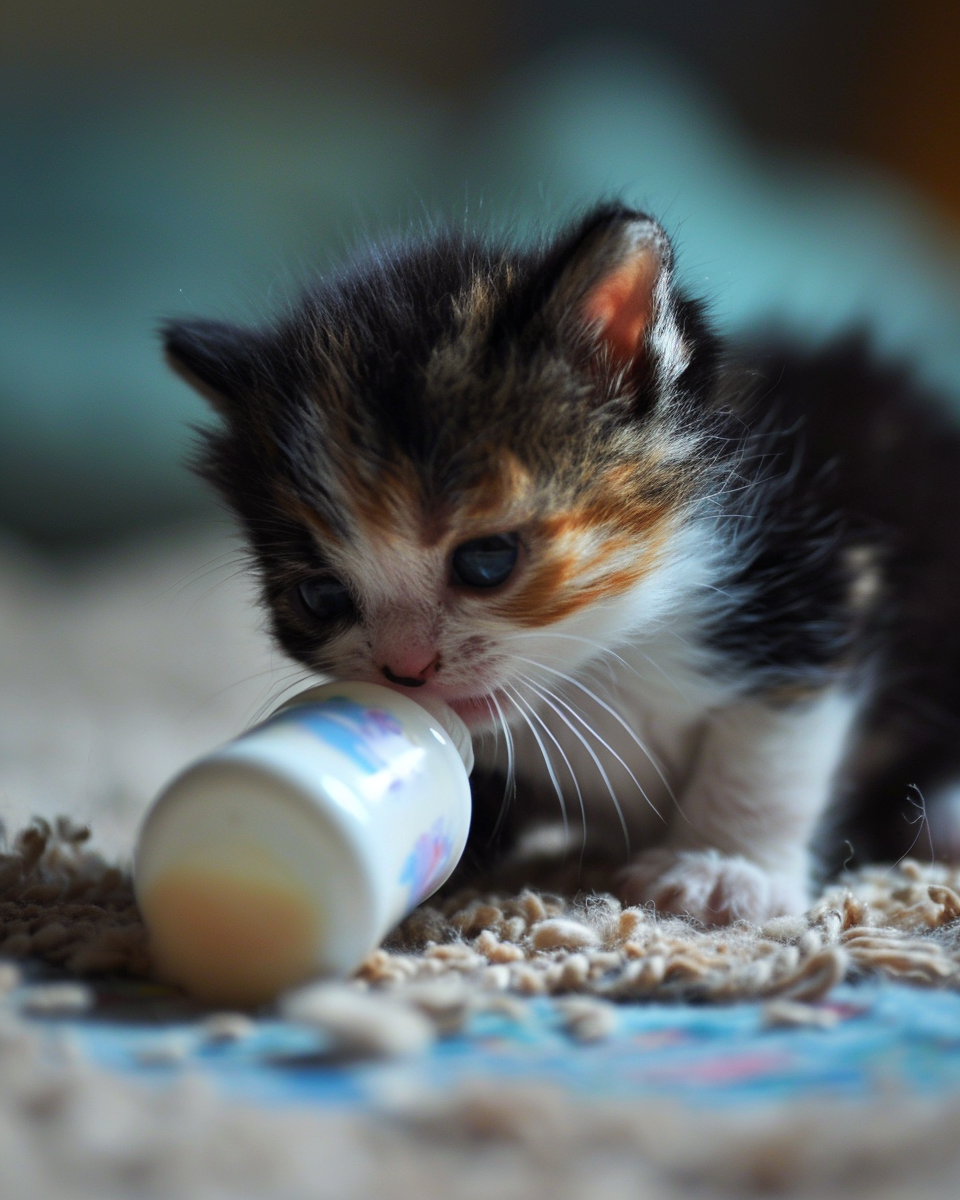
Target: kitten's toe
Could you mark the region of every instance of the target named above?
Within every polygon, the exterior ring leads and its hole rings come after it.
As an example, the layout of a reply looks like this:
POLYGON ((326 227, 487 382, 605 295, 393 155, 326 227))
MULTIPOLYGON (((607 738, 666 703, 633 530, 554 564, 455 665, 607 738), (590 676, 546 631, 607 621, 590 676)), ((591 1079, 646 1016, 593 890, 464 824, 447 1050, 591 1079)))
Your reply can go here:
POLYGON ((725 856, 715 850, 696 851, 660 849, 646 852, 619 874, 618 893, 627 905, 653 902, 658 912, 692 917, 710 925, 727 925, 739 920, 757 922, 776 916, 803 912, 808 902, 806 879, 793 874, 773 875, 742 856, 725 856))

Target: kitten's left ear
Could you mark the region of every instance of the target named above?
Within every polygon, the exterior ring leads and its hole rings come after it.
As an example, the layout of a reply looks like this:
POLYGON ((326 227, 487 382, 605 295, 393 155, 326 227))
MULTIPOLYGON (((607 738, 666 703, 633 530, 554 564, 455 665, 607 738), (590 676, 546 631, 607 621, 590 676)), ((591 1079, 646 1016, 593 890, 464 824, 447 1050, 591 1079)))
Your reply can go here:
POLYGON ((163 324, 161 331, 167 362, 176 373, 208 400, 215 410, 223 416, 230 416, 251 392, 258 376, 259 340, 256 332, 223 322, 207 320, 174 320, 163 324))
POLYGON ((586 331, 620 368, 628 368, 644 357, 651 336, 668 303, 672 256, 669 240, 660 224, 644 214, 613 205, 592 214, 564 248, 559 274, 549 306, 562 324, 577 334, 586 331))

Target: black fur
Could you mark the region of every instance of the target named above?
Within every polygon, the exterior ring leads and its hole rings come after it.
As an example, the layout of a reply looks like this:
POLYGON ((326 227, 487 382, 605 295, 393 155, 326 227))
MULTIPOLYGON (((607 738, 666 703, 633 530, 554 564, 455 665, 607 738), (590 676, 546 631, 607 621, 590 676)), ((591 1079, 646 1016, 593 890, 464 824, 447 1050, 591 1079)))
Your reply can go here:
MULTIPOLYGON (((899 857, 917 836, 914 786, 931 799, 941 785, 960 778, 960 430, 941 399, 920 390, 903 367, 879 364, 866 335, 859 332, 813 354, 781 342, 749 347, 740 353, 762 384, 749 389, 744 421, 760 427, 762 518, 753 520, 756 551, 729 582, 744 598, 714 632, 716 643, 746 671, 774 681, 835 672, 851 674, 868 695, 861 723, 859 755, 855 753, 846 782, 854 859, 899 857), (850 604, 851 548, 875 564, 878 591, 865 612, 850 604)), ((839 855, 844 839, 834 839, 833 852, 839 855)))

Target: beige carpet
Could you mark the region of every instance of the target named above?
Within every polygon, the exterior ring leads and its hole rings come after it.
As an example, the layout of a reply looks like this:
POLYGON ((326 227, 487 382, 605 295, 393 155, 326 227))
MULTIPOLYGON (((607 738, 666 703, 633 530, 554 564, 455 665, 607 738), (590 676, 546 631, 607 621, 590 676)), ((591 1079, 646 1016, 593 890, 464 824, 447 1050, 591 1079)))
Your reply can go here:
MULTIPOLYGON (((589 1104, 554 1089, 472 1087, 442 1099, 397 1095, 377 1114, 358 1116, 317 1111, 253 1111, 218 1098, 196 1078, 153 1089, 95 1070, 27 1014, 83 1003, 83 990, 48 987, 0 1007, 0 1195, 6 1198, 75 1196, 298 1197, 651 1197, 776 1191, 793 1195, 933 1196, 955 1194, 949 1180, 959 1178, 960 1110, 882 1099, 868 1108, 830 1103, 776 1108, 745 1121, 736 1114, 688 1113, 665 1104, 589 1104)), ((244 587, 225 563, 222 539, 209 534, 55 571, 8 546, 0 572, 0 810, 14 834, 0 860, 0 960, 45 963, 79 979, 111 974, 149 975, 149 955, 124 868, 138 819, 158 786, 181 764, 251 721, 297 675, 267 650, 244 587), (93 821, 98 850, 91 849, 84 826, 93 821)), ((922 986, 956 986, 960 977, 960 873, 906 861, 895 868, 866 871, 827 891, 806 918, 710 932, 621 905, 604 893, 577 892, 571 879, 539 869, 537 891, 505 878, 496 890, 450 894, 421 909, 364 966, 352 987, 367 1000, 345 1021, 335 988, 288 998, 286 1012, 324 1025, 359 1053, 388 1053, 409 1048, 403 1037, 440 1038, 477 1006, 518 1004, 527 995, 553 995, 574 1040, 604 1038, 611 1004, 637 998, 764 999, 771 1022, 792 1023, 818 1019, 806 1005, 841 980, 869 971, 922 986)))
MULTIPOLYGON (((521 996, 577 994, 614 1002, 638 999, 732 1000, 778 997, 799 1000, 815 1000, 840 981, 868 973, 925 986, 960 986, 960 869, 905 860, 896 867, 866 869, 828 888, 805 917, 774 919, 763 926, 708 930, 640 908, 624 908, 608 893, 575 891, 560 894, 525 888, 514 891, 454 891, 423 904, 360 969, 357 980, 370 989, 402 993, 408 985, 450 979, 462 980, 477 994, 502 992, 521 996)), ((17 834, 8 853, 0 854, 0 958, 40 960, 80 978, 111 973, 150 977, 148 944, 135 907, 128 875, 87 847, 87 830, 62 817, 52 825, 41 819, 17 834)))
MULTIPOLYGON (((206 1082, 188 1074, 165 1086, 148 1086, 93 1068, 73 1051, 68 1038, 49 1036, 36 1016, 83 1008, 84 988, 53 983, 9 993, 21 1000, 0 1005, 0 1193, 5 1200, 135 1196, 359 1200, 382 1196, 448 1200, 501 1197, 677 1200, 683 1196, 950 1197, 960 1176, 960 1106, 881 1097, 869 1105, 824 1101, 775 1106, 766 1112, 692 1112, 665 1102, 593 1103, 548 1086, 469 1084, 442 1098, 397 1092, 371 1115, 312 1110, 258 1110, 217 1097, 206 1082)), ((287 1015, 319 1024, 357 1055, 403 1053, 454 1030, 477 1007, 521 1004, 523 995, 552 993, 572 1039, 587 1042, 607 1036, 611 1002, 637 997, 764 998, 770 1022, 789 1024, 818 1020, 819 1011, 805 1005, 843 977, 872 971, 925 986, 956 985, 959 973, 957 875, 907 862, 895 871, 863 873, 828 893, 804 920, 773 923, 762 930, 703 931, 635 909, 622 910, 608 895, 566 898, 535 892, 455 896, 417 911, 386 948, 371 955, 354 984, 306 990, 281 1002, 287 1015)), ((76 827, 27 829, 0 862, 0 959, 48 962, 80 977, 150 972, 145 942, 125 876, 86 847, 76 827)), ((218 1015, 210 1028, 230 1037, 231 1021, 218 1015)), ((0 969, 0 990, 16 983, 9 965, 0 969)))

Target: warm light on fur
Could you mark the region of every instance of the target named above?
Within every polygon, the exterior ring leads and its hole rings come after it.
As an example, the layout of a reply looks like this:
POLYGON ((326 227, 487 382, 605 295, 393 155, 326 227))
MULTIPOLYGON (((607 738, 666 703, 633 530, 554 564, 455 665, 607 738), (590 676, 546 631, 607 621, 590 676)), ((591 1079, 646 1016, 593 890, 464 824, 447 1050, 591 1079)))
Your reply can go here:
MULTIPOLYGON (((436 232, 377 250, 311 291, 272 327, 248 331, 212 322, 173 322, 165 329, 168 359, 213 404, 223 423, 207 433, 200 469, 227 498, 245 529, 276 639, 292 656, 317 671, 438 693, 455 706, 476 731, 481 768, 507 776, 493 807, 518 784, 514 816, 558 805, 573 847, 612 828, 628 866, 618 885, 629 898, 712 922, 762 918, 804 907, 815 838, 834 861, 850 855, 833 815, 838 801, 873 815, 856 827, 856 850, 897 848, 897 815, 909 783, 947 784, 960 774, 960 668, 929 633, 960 605, 960 573, 949 548, 960 544, 960 440, 902 377, 874 365, 854 341, 819 353, 725 346, 706 321, 702 305, 676 287, 668 237, 653 219, 614 204, 601 206, 551 240, 530 248, 464 232, 436 232), (497 575, 458 576, 453 563, 464 554, 501 556, 497 575), (302 598, 310 581, 340 597, 321 617, 302 598), (915 719, 923 704, 943 714, 938 733, 915 719), (892 478, 923 480, 923 490, 890 489, 892 478)), ((487 821, 479 772, 474 845, 481 846, 487 821)))

